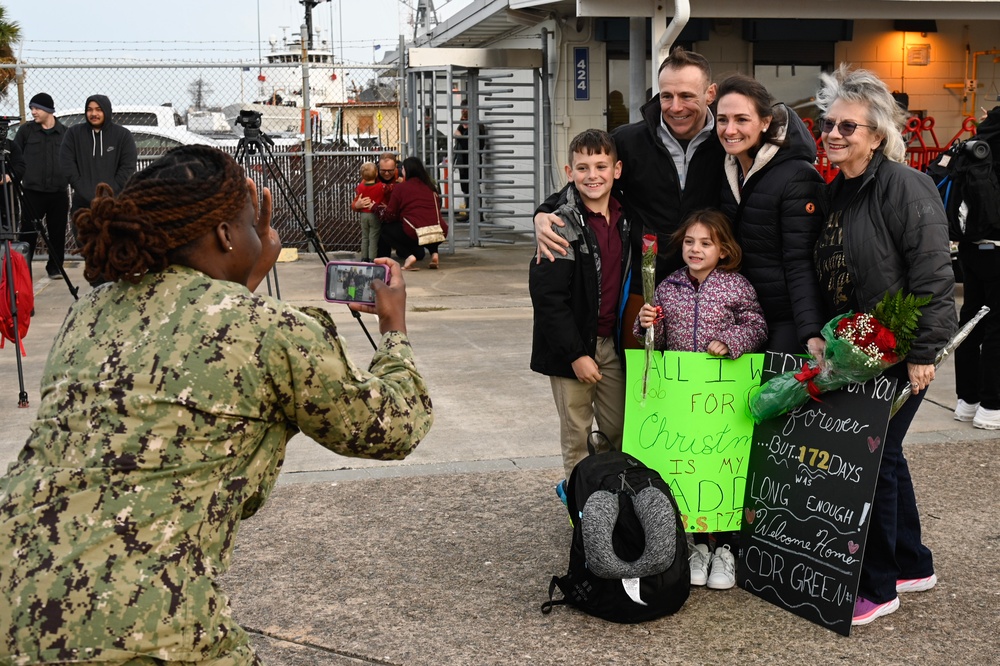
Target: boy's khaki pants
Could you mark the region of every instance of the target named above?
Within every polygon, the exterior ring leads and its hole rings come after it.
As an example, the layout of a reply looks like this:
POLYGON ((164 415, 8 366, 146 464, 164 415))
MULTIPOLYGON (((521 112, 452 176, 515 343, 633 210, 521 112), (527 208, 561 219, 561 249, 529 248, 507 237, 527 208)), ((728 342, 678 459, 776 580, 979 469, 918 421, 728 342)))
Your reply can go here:
POLYGON ((550 377, 553 395, 560 421, 560 438, 565 477, 568 481, 575 465, 588 455, 587 440, 596 419, 597 428, 607 436, 614 449, 621 450, 624 419, 625 387, 624 371, 614 347, 613 338, 602 337, 597 340, 596 361, 603 378, 595 384, 584 383, 574 378, 550 377))

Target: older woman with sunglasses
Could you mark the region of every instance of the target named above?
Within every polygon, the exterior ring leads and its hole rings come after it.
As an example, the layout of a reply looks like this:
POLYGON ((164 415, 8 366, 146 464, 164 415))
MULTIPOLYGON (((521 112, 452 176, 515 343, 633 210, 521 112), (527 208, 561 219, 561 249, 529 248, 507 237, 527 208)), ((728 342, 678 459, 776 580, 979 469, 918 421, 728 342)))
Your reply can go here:
POLYGON ((821 137, 829 159, 841 171, 830 185, 830 204, 826 223, 815 250, 817 271, 830 317, 850 311, 870 311, 886 294, 899 291, 932 298, 923 308, 916 337, 905 361, 884 373, 897 379, 898 388, 910 381, 914 394, 889 422, 873 505, 853 623, 860 626, 895 611, 899 606, 898 593, 928 590, 936 584, 931 551, 921 542, 921 528, 912 481, 902 447, 903 438, 935 374, 934 358, 956 329, 953 274, 950 263, 947 222, 941 199, 930 177, 904 164, 905 147, 901 134, 903 114, 884 83, 873 72, 841 66, 834 74, 823 74, 817 101, 824 114, 821 137))

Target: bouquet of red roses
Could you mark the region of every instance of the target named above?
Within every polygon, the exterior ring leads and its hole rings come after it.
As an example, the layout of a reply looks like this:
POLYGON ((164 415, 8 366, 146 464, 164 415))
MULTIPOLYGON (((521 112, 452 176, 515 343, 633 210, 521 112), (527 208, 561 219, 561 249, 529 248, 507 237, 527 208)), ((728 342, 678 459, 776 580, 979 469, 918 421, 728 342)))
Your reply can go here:
POLYGON ((888 368, 904 359, 914 339, 921 307, 930 301, 930 297, 903 296, 901 291, 893 295, 887 294, 871 313, 850 313, 836 317, 825 325, 821 333, 827 343, 822 362, 811 360, 804 365, 801 371, 784 373, 769 380, 750 396, 749 407, 754 420, 758 422, 789 412, 824 392, 839 389, 851 383, 862 383, 876 377, 888 368))

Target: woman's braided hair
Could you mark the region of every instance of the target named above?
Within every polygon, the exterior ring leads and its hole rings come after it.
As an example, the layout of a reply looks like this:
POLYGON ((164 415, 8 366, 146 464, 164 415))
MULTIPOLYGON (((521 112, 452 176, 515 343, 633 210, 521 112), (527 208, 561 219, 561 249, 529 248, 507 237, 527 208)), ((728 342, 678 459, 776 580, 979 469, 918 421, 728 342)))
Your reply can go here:
POLYGON ((86 280, 124 280, 135 283, 148 272, 160 272, 169 265, 180 249, 199 238, 222 222, 235 220, 248 202, 248 189, 242 167, 229 155, 215 148, 195 145, 176 148, 131 177, 120 194, 115 197, 108 184, 100 184, 90 207, 77 212, 74 219, 86 264, 84 273, 86 280))

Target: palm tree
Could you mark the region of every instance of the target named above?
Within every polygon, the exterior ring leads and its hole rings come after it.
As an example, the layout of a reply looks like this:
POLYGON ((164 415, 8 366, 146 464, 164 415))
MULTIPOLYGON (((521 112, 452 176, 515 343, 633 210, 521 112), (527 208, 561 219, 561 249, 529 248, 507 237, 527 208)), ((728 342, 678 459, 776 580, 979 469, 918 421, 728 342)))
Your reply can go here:
MULTIPOLYGON (((20 26, 16 22, 8 20, 6 8, 0 4, 0 63, 13 63, 17 61, 14 57, 13 45, 21 39, 20 26)), ((8 85, 14 80, 16 75, 14 69, 0 69, 0 97, 6 97, 8 85)))

